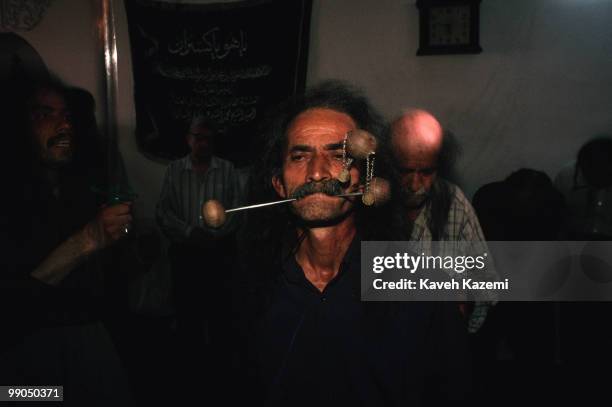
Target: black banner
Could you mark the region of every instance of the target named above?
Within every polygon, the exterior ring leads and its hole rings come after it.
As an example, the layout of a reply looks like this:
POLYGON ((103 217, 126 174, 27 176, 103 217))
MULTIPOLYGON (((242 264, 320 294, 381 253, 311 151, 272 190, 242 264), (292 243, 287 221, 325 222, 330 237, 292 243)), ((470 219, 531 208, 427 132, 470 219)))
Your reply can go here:
POLYGON ((311 0, 265 0, 210 4, 177 4, 136 0, 125 1, 128 20, 133 63, 138 146, 144 152, 156 158, 175 159, 188 153, 184 135, 193 114, 200 114, 217 124, 220 130, 215 149, 217 154, 242 165, 251 162, 253 136, 265 110, 304 89, 311 8, 311 0))

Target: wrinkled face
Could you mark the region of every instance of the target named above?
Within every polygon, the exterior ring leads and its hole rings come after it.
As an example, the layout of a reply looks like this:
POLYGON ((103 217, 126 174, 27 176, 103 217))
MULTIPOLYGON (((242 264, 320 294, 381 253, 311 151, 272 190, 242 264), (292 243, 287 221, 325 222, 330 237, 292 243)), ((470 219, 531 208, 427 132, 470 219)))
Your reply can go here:
POLYGON ((354 199, 330 196, 330 194, 355 191, 359 189, 359 170, 353 166, 350 171, 350 181, 342 186, 336 179, 343 169, 342 158, 342 148, 344 136, 348 131, 356 128, 355 122, 347 114, 324 108, 313 108, 303 112, 296 117, 287 129, 287 145, 284 152, 281 176, 273 178, 272 183, 280 197, 302 197, 298 201, 292 202, 292 211, 306 223, 325 223, 341 219, 351 211, 354 199))
POLYGON ((438 152, 433 150, 404 148, 400 151, 396 150, 396 161, 399 168, 403 199, 407 207, 412 208, 419 208, 425 203, 427 199, 432 186, 437 176, 437 164, 438 152))
POLYGON ((35 149, 43 163, 52 166, 61 166, 70 162, 74 153, 75 143, 73 129, 69 112, 64 97, 56 91, 47 89, 40 90, 30 103, 29 130, 33 143, 35 149))
POLYGON ((197 163, 203 163, 207 162, 211 159, 213 150, 213 135, 211 130, 205 127, 194 127, 189 130, 187 137, 187 141, 191 151, 192 160, 197 163))

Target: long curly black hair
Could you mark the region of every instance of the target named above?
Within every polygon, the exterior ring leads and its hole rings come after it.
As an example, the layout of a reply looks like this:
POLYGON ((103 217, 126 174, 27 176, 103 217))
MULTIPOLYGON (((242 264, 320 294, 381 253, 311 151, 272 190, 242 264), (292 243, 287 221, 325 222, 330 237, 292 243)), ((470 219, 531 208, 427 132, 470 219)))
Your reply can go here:
MULTIPOLYGON (((309 90, 303 95, 288 100, 270 115, 261 134, 260 145, 264 148, 252 170, 249 194, 249 201, 254 203, 272 201, 279 198, 272 186, 272 177, 280 175, 283 162, 283 156, 287 141, 286 131, 290 124, 300 113, 313 108, 325 108, 344 113, 351 117, 360 129, 366 130, 378 138, 375 166, 375 176, 387 179, 391 187, 391 199, 382 207, 366 207, 358 200, 356 201, 355 216, 358 234, 361 240, 404 240, 409 229, 400 211, 398 175, 392 166, 390 145, 384 131, 384 124, 382 118, 359 90, 341 81, 331 80, 323 82, 309 90)), ((279 253, 292 253, 298 248, 300 240, 296 233, 296 219, 285 204, 248 212, 242 243, 250 264, 249 268, 278 270, 279 253)))

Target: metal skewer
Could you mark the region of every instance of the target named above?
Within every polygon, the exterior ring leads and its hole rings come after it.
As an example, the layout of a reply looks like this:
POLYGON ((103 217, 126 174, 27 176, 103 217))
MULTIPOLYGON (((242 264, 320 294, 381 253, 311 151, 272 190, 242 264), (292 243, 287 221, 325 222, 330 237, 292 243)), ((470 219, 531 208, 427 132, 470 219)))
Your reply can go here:
MULTIPOLYGON (((226 210, 220 202, 216 200, 210 200, 205 202, 202 206, 202 216, 206 224, 211 227, 216 228, 222 226, 225 222, 227 213, 242 211, 297 201, 299 198, 291 198, 281 200, 239 207, 226 210)), ((341 197, 362 196, 362 201, 365 205, 369 206, 382 204, 388 200, 390 195, 390 189, 387 181, 379 178, 373 178, 368 186, 366 184, 366 190, 362 192, 353 192, 334 195, 328 195, 332 197, 341 197)))
MULTIPOLYGON (((251 205, 240 207, 225 210, 225 213, 228 213, 257 208, 275 205, 279 204, 286 203, 298 200, 298 198, 290 198, 287 199, 276 201, 251 205)), ((353 193, 349 193, 334 195, 329 195, 335 197, 342 197, 359 196, 363 195, 363 192, 355 192, 353 193)))
POLYGON ((285 203, 291 202, 297 200, 297 198, 292 198, 288 199, 263 203, 251 205, 225 210, 225 213, 235 212, 245 210, 263 207, 275 205, 285 203))

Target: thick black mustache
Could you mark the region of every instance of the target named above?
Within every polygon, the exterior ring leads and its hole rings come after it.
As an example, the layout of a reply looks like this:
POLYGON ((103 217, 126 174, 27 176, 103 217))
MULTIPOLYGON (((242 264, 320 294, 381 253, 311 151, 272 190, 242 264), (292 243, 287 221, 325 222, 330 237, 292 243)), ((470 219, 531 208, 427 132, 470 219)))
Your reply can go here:
POLYGON ((307 183, 300 186, 291 194, 290 198, 301 199, 309 195, 317 193, 322 193, 327 195, 334 196, 343 193, 342 185, 340 181, 336 179, 329 180, 312 182, 307 183))

